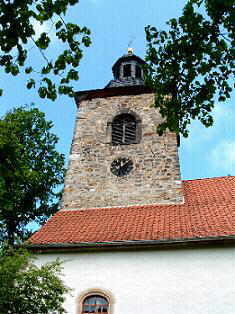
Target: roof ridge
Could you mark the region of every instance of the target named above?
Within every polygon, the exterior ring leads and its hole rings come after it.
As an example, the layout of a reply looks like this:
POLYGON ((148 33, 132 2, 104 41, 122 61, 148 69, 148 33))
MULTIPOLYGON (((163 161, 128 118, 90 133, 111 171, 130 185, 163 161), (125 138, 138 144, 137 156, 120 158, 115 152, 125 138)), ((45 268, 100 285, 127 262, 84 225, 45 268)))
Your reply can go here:
POLYGON ((218 179, 235 178, 235 176, 228 175, 226 176, 210 177, 203 178, 191 179, 182 180, 182 182, 189 182, 196 181, 209 180, 218 179))
POLYGON ((134 209, 151 209, 157 207, 161 207, 159 208, 165 207, 165 208, 182 206, 186 205, 184 203, 176 204, 162 204, 158 203, 160 204, 147 204, 137 205, 139 204, 126 206, 125 205, 121 206, 99 207, 90 208, 74 209, 60 209, 56 214, 60 212, 66 213, 67 212, 87 212, 85 213, 92 211, 103 210, 105 211, 114 209, 112 210, 134 209))
MULTIPOLYGON (((101 211, 108 213, 112 210, 116 211, 131 210, 149 210, 153 209, 155 210, 159 209, 163 210, 163 207, 168 208, 189 208, 194 208, 195 206, 199 206, 201 207, 211 205, 211 202, 207 201, 202 202, 200 201, 194 201, 193 204, 173 204, 169 205, 161 204, 154 204, 140 205, 142 206, 136 205, 131 206, 111 207, 106 207, 82 209, 77 209, 69 210, 61 209, 53 215, 61 214, 61 215, 70 213, 84 213, 101 211)), ((227 204, 225 205, 231 204, 231 200, 223 200, 223 204, 227 204)), ((221 205, 221 201, 214 200, 214 204, 221 205)), ((235 190, 233 194, 232 192, 232 198, 234 198, 235 200, 235 190)))

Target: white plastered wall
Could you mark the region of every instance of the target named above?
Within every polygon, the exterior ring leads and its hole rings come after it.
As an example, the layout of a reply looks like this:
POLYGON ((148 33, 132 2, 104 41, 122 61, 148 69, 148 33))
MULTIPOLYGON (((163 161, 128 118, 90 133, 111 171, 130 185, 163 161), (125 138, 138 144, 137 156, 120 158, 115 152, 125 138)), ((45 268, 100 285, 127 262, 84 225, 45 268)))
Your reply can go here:
POLYGON ((72 289, 72 296, 68 296, 65 306, 69 314, 78 314, 78 300, 84 291, 97 288, 110 291, 114 299, 113 314, 134 314, 138 313, 169 314, 231 314, 235 312, 235 248, 224 247, 218 248, 184 249, 127 251, 99 252, 62 254, 46 254, 38 255, 37 263, 41 264, 52 260, 58 257, 64 261, 64 282, 72 289))

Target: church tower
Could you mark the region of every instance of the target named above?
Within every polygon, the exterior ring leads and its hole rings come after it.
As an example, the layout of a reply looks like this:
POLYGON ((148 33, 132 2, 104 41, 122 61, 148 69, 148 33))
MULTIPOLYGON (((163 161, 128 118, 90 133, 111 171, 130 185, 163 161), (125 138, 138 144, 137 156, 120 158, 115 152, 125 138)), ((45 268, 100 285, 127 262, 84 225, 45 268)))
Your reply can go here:
POLYGON ((133 53, 132 49, 128 49, 128 54, 123 56, 116 61, 112 68, 114 77, 104 89, 90 90, 76 93, 76 101, 78 109, 73 141, 71 149, 69 165, 65 179, 65 184, 62 203, 62 208, 66 210, 113 207, 121 207, 135 205, 160 204, 178 204, 183 202, 183 197, 178 156, 177 137, 175 133, 169 132, 160 137, 156 132, 156 126, 162 121, 162 117, 156 109, 150 106, 154 103, 154 94, 151 90, 144 86, 142 66, 145 62, 133 53))

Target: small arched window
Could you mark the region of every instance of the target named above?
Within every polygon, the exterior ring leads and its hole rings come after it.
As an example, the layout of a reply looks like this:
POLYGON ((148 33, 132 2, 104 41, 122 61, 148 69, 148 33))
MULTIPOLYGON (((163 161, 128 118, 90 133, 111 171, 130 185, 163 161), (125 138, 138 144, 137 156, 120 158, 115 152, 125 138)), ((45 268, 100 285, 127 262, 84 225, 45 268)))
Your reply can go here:
POLYGON ((82 314, 96 313, 105 314, 109 313, 109 303, 107 299, 103 296, 99 295, 88 295, 84 300, 82 306, 82 314))
POLYGON ((125 64, 123 67, 123 77, 130 77, 131 75, 131 64, 125 64))
POLYGON ((136 66, 136 78, 142 78, 142 76, 141 67, 137 65, 136 66))
POLYGON ((137 123, 135 118, 133 115, 124 113, 119 115, 115 117, 112 123, 112 144, 115 145, 125 145, 137 143, 137 123))

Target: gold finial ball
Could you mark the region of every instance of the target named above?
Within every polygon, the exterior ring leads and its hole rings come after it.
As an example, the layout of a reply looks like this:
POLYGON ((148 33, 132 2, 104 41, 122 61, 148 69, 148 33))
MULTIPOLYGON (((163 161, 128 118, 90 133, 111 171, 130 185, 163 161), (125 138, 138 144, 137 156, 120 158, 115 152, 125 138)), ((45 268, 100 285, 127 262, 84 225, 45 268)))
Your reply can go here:
POLYGON ((128 47, 128 54, 129 56, 133 55, 133 48, 128 47))

